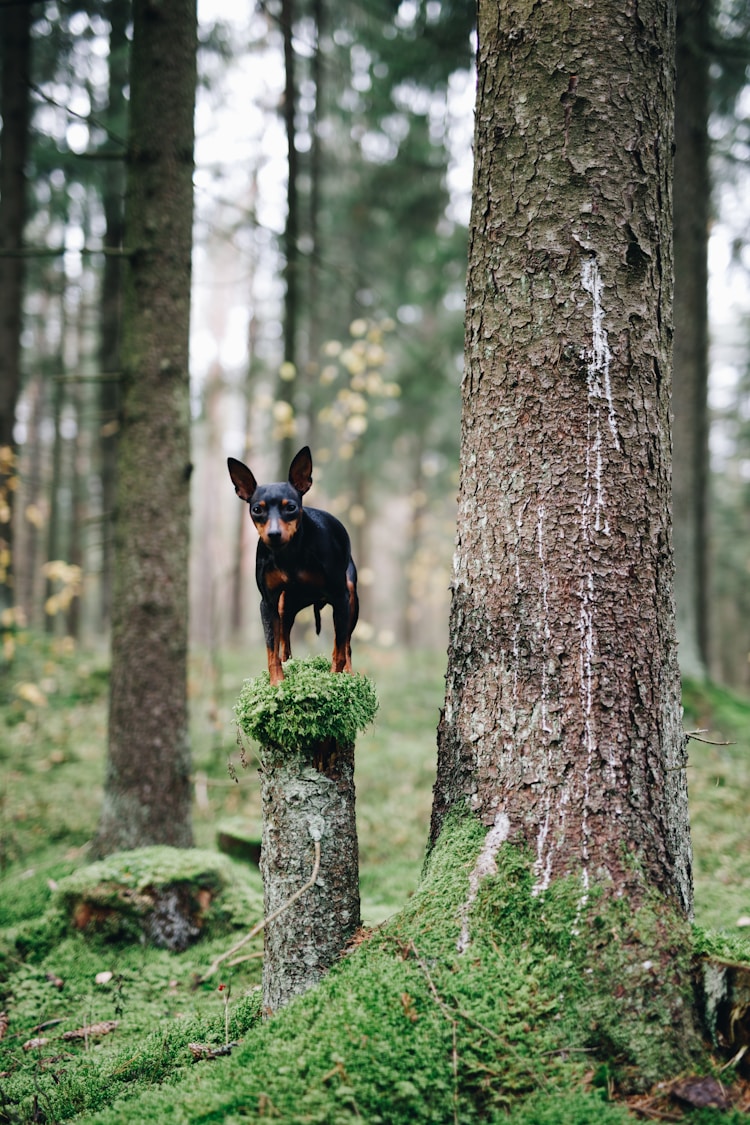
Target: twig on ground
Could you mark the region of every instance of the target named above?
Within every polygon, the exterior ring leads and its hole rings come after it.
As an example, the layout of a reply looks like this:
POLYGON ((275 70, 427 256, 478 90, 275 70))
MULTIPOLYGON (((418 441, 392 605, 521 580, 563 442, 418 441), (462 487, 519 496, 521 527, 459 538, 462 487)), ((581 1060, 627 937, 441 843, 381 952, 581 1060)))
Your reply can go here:
POLYGON ((452 1035, 452 1050, 451 1054, 454 1084, 453 1095, 453 1109, 454 1125, 459 1125, 458 1108, 458 1062, 457 1039, 457 1021, 439 994, 426 964, 419 954, 413 940, 409 940, 409 947, 424 974, 431 992, 442 1013, 451 1025, 452 1035))

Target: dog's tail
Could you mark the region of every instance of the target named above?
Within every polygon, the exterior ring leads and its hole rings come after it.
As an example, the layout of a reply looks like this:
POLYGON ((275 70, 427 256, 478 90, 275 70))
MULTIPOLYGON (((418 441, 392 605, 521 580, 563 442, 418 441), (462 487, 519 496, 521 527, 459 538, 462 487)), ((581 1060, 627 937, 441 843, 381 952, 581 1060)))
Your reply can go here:
POLYGON ((321 602, 319 603, 314 603, 314 611, 315 625, 316 635, 320 635, 321 629, 321 620, 320 611, 322 607, 325 603, 321 602))

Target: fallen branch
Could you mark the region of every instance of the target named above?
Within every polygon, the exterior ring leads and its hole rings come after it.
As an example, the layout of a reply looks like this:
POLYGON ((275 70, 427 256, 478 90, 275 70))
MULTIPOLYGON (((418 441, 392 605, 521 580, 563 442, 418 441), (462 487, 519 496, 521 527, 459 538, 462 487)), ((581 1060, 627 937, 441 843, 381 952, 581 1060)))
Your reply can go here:
POLYGON ((453 1076, 453 1109, 454 1125, 459 1125, 458 1108, 458 1061, 457 1038, 457 1022, 450 1010, 439 994, 426 964, 419 954, 413 940, 409 940, 409 947, 426 978, 428 985, 433 996, 444 1017, 451 1026, 452 1042, 451 1056, 453 1076))
POLYGON ((262 919, 235 945, 215 959, 203 976, 198 979, 197 984, 203 983, 209 979, 227 959, 233 956, 264 929, 266 925, 273 921, 291 906, 307 891, 313 887, 317 879, 320 867, 321 849, 320 840, 314 840, 315 857, 310 879, 279 907, 270 914, 262 919))
POLYGON ((736 745, 736 743, 729 741, 717 741, 699 737, 702 735, 708 733, 708 728, 707 728, 684 732, 685 736, 688 741, 691 739, 705 744, 717 746, 727 746, 736 745))

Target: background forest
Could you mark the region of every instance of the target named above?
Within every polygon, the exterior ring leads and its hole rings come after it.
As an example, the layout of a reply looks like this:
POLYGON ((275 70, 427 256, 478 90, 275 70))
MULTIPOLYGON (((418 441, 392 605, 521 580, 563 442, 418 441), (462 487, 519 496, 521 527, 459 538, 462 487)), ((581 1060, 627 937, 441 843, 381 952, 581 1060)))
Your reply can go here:
MULTIPOLYGON (((252 578, 253 532, 225 477, 226 454, 250 460, 260 480, 281 477, 298 445, 312 444, 316 469, 315 502, 347 516, 361 573, 363 609, 358 637, 382 645, 444 647, 458 454, 458 414, 473 101, 471 5, 443 3, 363 3, 335 13, 322 0, 228 10, 207 0, 200 7, 199 91, 196 118, 196 204, 191 351, 193 440, 191 635, 196 645, 214 650, 260 640, 252 578)), ((4 492, 4 571, 12 561, 15 581, 4 597, 5 658, 12 658, 15 628, 29 627, 98 644, 107 637, 112 580, 112 527, 118 436, 119 298, 124 146, 128 99, 128 3, 5 5, 3 104, 4 174, 0 235, 8 248, 24 223, 24 250, 5 252, 0 268, 4 307, 0 446, 12 450, 18 482, 4 492), (21 60, 15 36, 29 33, 28 66, 21 60), (17 290, 22 293, 22 319, 12 319, 17 290)), ((691 355, 699 367, 696 416, 686 436, 676 436, 675 481, 690 480, 689 496, 676 492, 678 566, 698 575, 684 600, 696 598, 699 666, 727 685, 746 688, 750 679, 748 353, 748 113, 746 4, 686 5, 689 70, 692 89, 699 71, 706 77, 706 105, 683 99, 688 128, 707 137, 688 208, 709 218, 709 228, 676 222, 678 241, 698 241, 697 254, 710 262, 711 385, 705 396, 707 356, 691 355), (696 559, 680 558, 682 520, 697 523, 696 559), (710 479, 692 473, 703 462, 710 429, 710 479)), ((693 322, 705 296, 692 293, 678 266, 677 293, 693 322)), ((682 388, 678 354, 674 400, 694 392, 682 388)))

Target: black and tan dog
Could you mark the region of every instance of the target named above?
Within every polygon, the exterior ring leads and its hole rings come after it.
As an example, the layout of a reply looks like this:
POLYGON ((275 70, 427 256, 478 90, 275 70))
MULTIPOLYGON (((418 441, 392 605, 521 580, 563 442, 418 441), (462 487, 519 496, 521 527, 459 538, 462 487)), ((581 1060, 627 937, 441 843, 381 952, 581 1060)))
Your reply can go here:
POLYGON ((312 486, 312 457, 307 445, 293 458, 288 481, 259 486, 251 470, 234 458, 228 458, 229 472, 238 496, 249 505, 251 517, 259 534, 256 559, 256 581, 261 594, 261 615, 268 654, 268 667, 271 684, 279 684, 283 679, 282 665, 291 655, 290 634, 297 612, 308 606, 314 606, 316 632, 320 633, 320 609, 327 604, 332 606, 335 637, 331 668, 332 672, 351 672, 351 636, 358 618, 357 573, 352 557, 348 533, 339 520, 326 511, 302 507, 302 498, 312 486))

